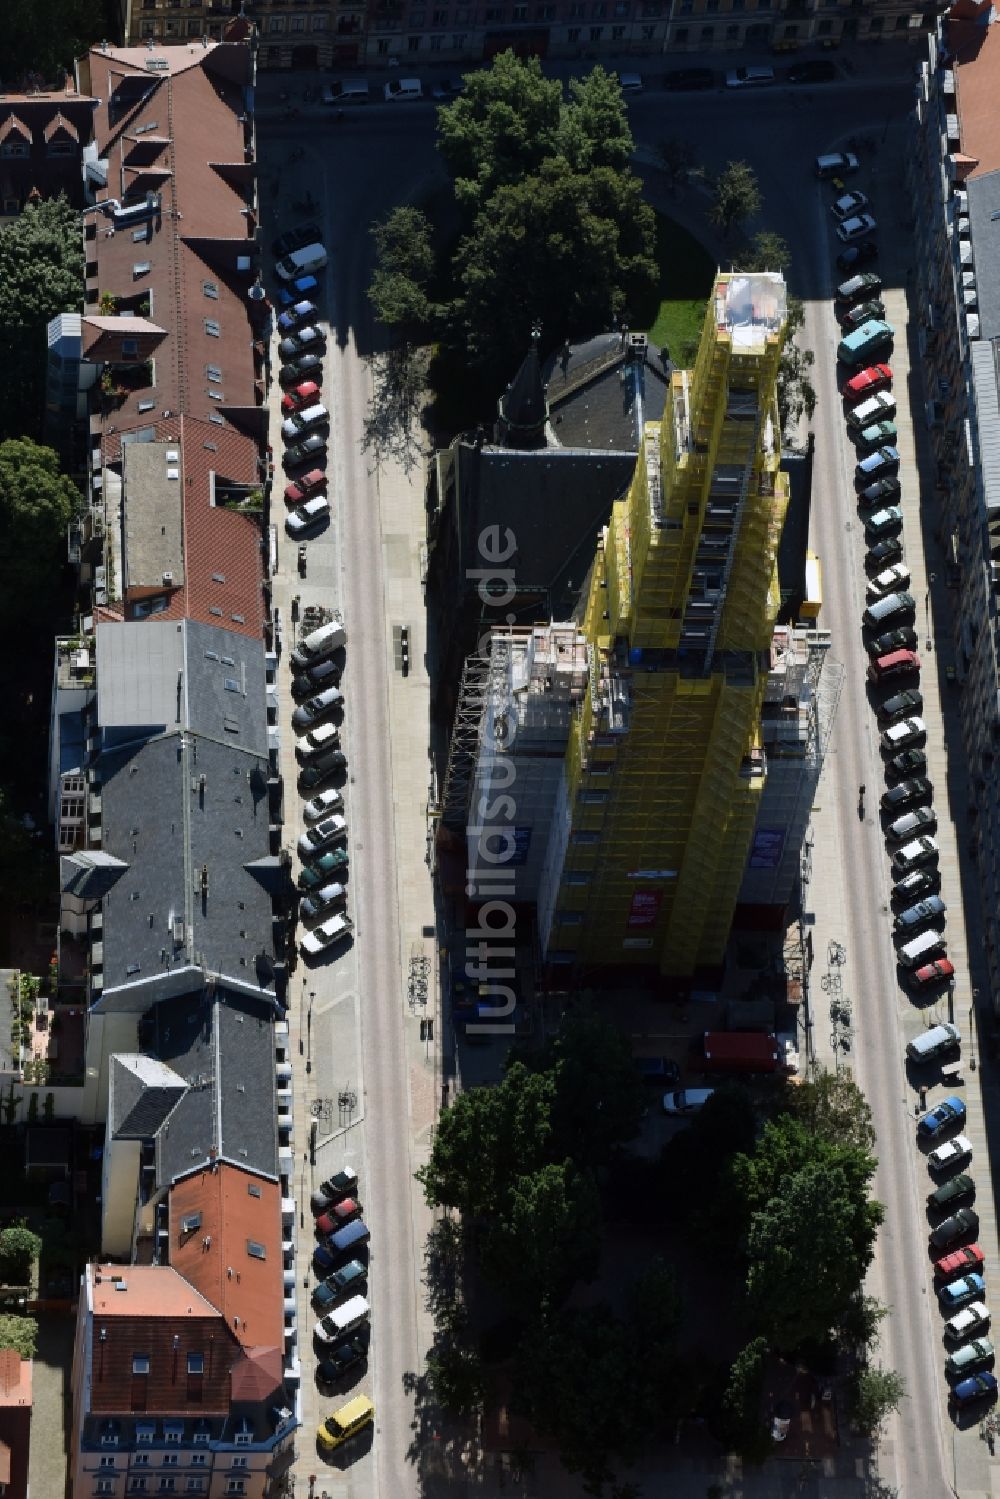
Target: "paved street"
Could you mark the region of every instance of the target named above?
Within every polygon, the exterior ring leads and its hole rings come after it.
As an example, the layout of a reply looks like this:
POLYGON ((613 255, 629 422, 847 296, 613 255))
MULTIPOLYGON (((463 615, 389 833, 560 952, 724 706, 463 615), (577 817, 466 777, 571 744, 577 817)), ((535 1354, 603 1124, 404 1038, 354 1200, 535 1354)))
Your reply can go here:
MULTIPOLYGON (((318 1399, 312 1379, 308 1212, 299 1225, 299 1321, 306 1417, 298 1481, 313 1473, 334 1499, 412 1493, 418 1485, 408 1457, 414 1408, 403 1375, 419 1369, 429 1333, 418 1282, 426 1218, 410 1175, 426 1154, 440 1089, 434 1045, 423 1045, 405 997, 410 955, 432 952, 433 905, 424 857, 429 766, 419 543, 422 533, 422 472, 372 471, 358 440, 368 395, 368 316, 363 294, 369 257, 368 224, 394 202, 414 197, 441 172, 433 146, 433 109, 374 106, 337 124, 317 109, 304 121, 260 125, 262 178, 278 177, 282 219, 307 187, 319 197, 331 255, 332 335, 323 394, 333 414, 330 473, 336 520, 325 538, 310 543, 308 579, 302 584, 294 574, 294 548, 281 538, 276 592, 290 645, 290 598, 342 605, 348 629, 344 736, 350 760, 351 912, 357 924, 353 949, 325 966, 295 973, 291 1019, 296 1057, 296 1145, 306 1152, 311 1103, 332 1099, 332 1112, 322 1114, 316 1181, 345 1161, 358 1167, 372 1236, 373 1355, 359 1389, 373 1394, 379 1415, 375 1443, 338 1466, 322 1467, 312 1450, 310 1424, 345 1396, 318 1399), (405 681, 394 665, 392 630, 402 623, 410 628, 412 669, 405 681), (289 168, 288 151, 301 140, 307 159, 289 168), (354 1091, 358 1107, 341 1111, 336 1099, 354 1091)), ((858 75, 823 90, 670 96, 649 91, 632 103, 632 127, 647 150, 668 134, 686 134, 712 171, 737 154, 756 167, 765 199, 764 221, 793 247, 792 287, 806 302, 806 342, 816 350, 816 458, 810 541, 823 559, 825 599, 820 624, 834 632, 834 654, 847 668, 835 729, 814 815, 810 908, 814 941, 813 1009, 817 1055, 833 1063, 821 976, 830 939, 845 948, 844 984, 854 1003, 853 1064, 875 1112, 881 1163, 876 1191, 888 1209, 870 1289, 892 1308, 880 1356, 905 1377, 909 1394, 882 1450, 881 1477, 907 1499, 936 1499, 954 1488, 968 1499, 992 1491, 989 1456, 974 1427, 956 1435, 946 1409, 940 1315, 933 1302, 923 1203, 930 1184, 913 1137, 914 1093, 902 1063, 904 1041, 928 1019, 898 987, 890 935, 889 866, 874 810, 883 781, 875 718, 866 696, 859 621, 864 597, 863 542, 851 482, 854 454, 846 439, 835 375, 837 329, 827 300, 832 285, 829 195, 810 176, 811 157, 853 135, 874 135, 881 145, 860 183, 874 197, 885 246, 895 238, 899 253, 882 257, 895 348, 907 557, 921 613, 928 577, 918 511, 917 440, 907 419, 907 390, 920 420, 920 387, 909 381, 905 328, 906 210, 897 187, 905 135, 889 121, 904 116, 912 91, 905 78, 872 84, 858 75), (857 787, 869 786, 866 820, 857 818, 857 787)), ((960 971, 954 1009, 961 1022, 969 1007, 955 827, 949 823, 948 777, 934 666, 921 649, 931 775, 936 785, 950 953, 960 971)), ((966 1077, 984 1247, 995 1263, 996 1241, 979 1096, 980 1072, 966 1077)), ((695 1495, 715 1471, 733 1494, 784 1494, 793 1480, 779 1463, 770 1481, 717 1471, 709 1459, 682 1477, 677 1492, 695 1495)), ((871 1492, 845 1450, 845 1464, 795 1490, 823 1495, 871 1492)), ((292 735, 285 727, 286 843, 298 838, 292 735)), ((682 221, 696 223, 704 205, 688 193, 669 206, 682 221)), ((268 241, 279 225, 273 212, 264 221, 268 241)))

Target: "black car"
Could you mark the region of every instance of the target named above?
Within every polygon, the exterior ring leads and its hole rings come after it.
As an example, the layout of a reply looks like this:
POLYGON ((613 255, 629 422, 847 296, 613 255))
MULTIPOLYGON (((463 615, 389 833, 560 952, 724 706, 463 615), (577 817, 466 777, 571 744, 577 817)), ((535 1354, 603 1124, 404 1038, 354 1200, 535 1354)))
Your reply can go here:
POLYGON ((895 502, 901 496, 901 485, 899 479, 895 477, 879 478, 861 489, 858 496, 859 503, 867 507, 879 507, 895 502))
POLYGON ((287 231, 276 238, 272 245, 272 250, 275 258, 281 259, 294 251, 314 243, 322 243, 323 237, 323 232, 317 224, 311 222, 287 231))
POLYGON ((321 384, 322 378, 323 359, 321 355, 315 354, 304 354, 299 358, 289 363, 282 365, 279 372, 279 380, 282 385, 295 384, 305 379, 311 379, 321 384))
POLYGON ((892 773, 901 778, 924 773, 927 768, 926 752, 921 749, 912 748, 900 752, 889 761, 888 768, 892 773))
POLYGON ((886 632, 869 642, 867 648, 870 655, 877 658, 887 655, 899 650, 915 648, 918 643, 918 638, 915 630, 909 626, 902 626, 886 632))
POLYGON ((349 1371, 368 1357, 368 1346, 367 1339, 359 1335, 355 1335, 334 1347, 325 1357, 317 1362, 315 1370, 316 1379, 321 1384, 329 1385, 334 1383, 349 1371))
POLYGON ((881 804, 883 812, 896 814, 915 802, 923 801, 930 802, 933 796, 933 784, 925 777, 920 776, 903 780, 882 795, 881 804))
POLYGON ((689 68, 674 71, 666 74, 664 78, 664 87, 669 90, 686 91, 710 89, 715 86, 715 76, 711 69, 703 68, 689 68))
POLYGON ((891 537, 880 541, 871 546, 867 555, 866 566, 877 571, 885 565, 899 559, 902 554, 902 544, 899 538, 891 537))
POLYGON ((347 758, 344 752, 339 749, 327 749, 321 753, 301 770, 298 777, 298 789, 303 792, 318 789, 330 776, 346 767, 347 758))
POLYGON ((817 83, 831 81, 837 77, 837 71, 835 65, 829 61, 816 59, 804 61, 789 68, 787 75, 789 82, 795 84, 817 83))
POLYGON ((359 1180, 356 1172, 345 1168, 322 1183, 312 1195, 310 1204, 313 1212, 318 1214, 327 1211, 331 1205, 355 1194, 358 1188, 359 1180))
POLYGON ((960 1239, 978 1234, 979 1220, 977 1213, 972 1208, 963 1208, 940 1224, 930 1234, 930 1243, 933 1249, 938 1250, 943 1249, 960 1239))
POLYGON ((283 464, 286 469, 325 457, 327 453, 327 440, 320 434, 314 432, 298 443, 286 448, 283 454, 283 464))
POLYGON ((863 240, 850 246, 838 254, 836 262, 839 269, 846 272, 878 258, 878 248, 875 242, 871 240, 863 240))

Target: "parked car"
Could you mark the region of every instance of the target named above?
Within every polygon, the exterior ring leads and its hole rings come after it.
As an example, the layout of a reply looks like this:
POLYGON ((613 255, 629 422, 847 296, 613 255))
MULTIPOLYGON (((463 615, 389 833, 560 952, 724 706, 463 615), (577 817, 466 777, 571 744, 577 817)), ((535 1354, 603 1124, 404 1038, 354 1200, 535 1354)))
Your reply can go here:
POLYGON ((951 980, 955 973, 954 964, 947 958, 941 957, 915 970, 911 977, 911 983, 918 988, 932 987, 951 980))
MULTIPOLYGON (((902 717, 917 714, 923 709, 922 694, 916 689, 905 689, 886 699, 879 708, 877 716, 881 721, 886 722, 902 717)), ((915 665, 919 668, 918 658, 915 665)))
POLYGON ((699 67, 674 70, 666 74, 664 78, 664 88, 671 91, 691 91, 711 89, 715 86, 715 75, 711 69, 699 67))
POLYGON ((280 308, 285 309, 294 305, 306 297, 310 297, 319 290, 319 282, 314 275, 308 274, 297 278, 284 287, 279 288, 275 294, 275 302, 280 308))
POLYGON ((463 92, 465 87, 464 80, 460 77, 443 77, 434 83, 431 90, 431 97, 436 100, 448 100, 463 92))
POLYGON ((990 1323, 990 1311, 984 1302, 974 1302, 946 1321, 943 1331, 947 1340, 954 1342, 959 1342, 985 1329, 990 1323))
POLYGON ((309 222, 284 232, 271 244, 275 259, 281 259, 294 251, 315 243, 321 243, 323 238, 322 229, 315 223, 309 222))
POLYGON ((321 923, 303 936, 300 945, 302 953, 308 957, 317 957, 347 939, 353 931, 353 922, 341 911, 325 921, 321 923))
POLYGON ((866 590, 866 596, 869 603, 887 594, 901 591, 907 588, 910 582, 910 571, 906 563, 897 563, 877 574, 869 581, 866 590))
POLYGON ((305 325, 292 334, 285 337, 280 341, 278 348, 279 356, 283 361, 296 358, 300 353, 318 350, 325 345, 325 337, 319 329, 313 325, 305 325))
MULTIPOLYGON (((882 284, 880 276, 874 272, 864 272, 856 275, 838 285, 835 294, 836 301, 840 303, 852 303, 866 300, 871 296, 881 291, 882 284)), ((852 381, 848 381, 844 391, 852 385, 852 381)), ((860 379, 855 375, 854 380, 860 379)))
POLYGON ((323 1181, 313 1193, 311 1199, 311 1205, 314 1212, 325 1212, 330 1204, 356 1193, 359 1183, 358 1173, 351 1168, 344 1167, 339 1171, 323 1181))
POLYGON ((989 1338, 982 1337, 965 1344, 945 1360, 945 1374, 950 1379, 963 1378, 994 1363, 995 1357, 994 1346, 989 1338))
POLYGON ((663 1097, 663 1110, 669 1114, 679 1114, 693 1112, 701 1109, 712 1095, 715 1089, 682 1089, 666 1092, 663 1097))
POLYGON ((859 493, 859 503, 864 507, 877 507, 889 504, 894 501, 899 499, 901 495, 901 485, 898 477, 885 476, 863 487, 859 493))
POLYGON ((888 506, 873 513, 865 522, 865 529, 869 536, 877 538, 900 528, 902 524, 903 516, 901 508, 897 506, 888 506))
POLYGON ((831 211, 835 217, 841 220, 847 219, 864 209, 868 206, 868 199, 866 194, 859 190, 854 190, 837 198, 831 206, 831 211))
POLYGON ((952 1388, 950 1398, 956 1407, 963 1408, 987 1400, 992 1401, 996 1399, 998 1387, 997 1378, 990 1372, 984 1371, 962 1380, 952 1388))
POLYGON ((939 847, 935 838, 926 833, 902 845, 892 856, 892 866, 894 875, 908 873, 915 868, 927 864, 936 864, 939 857, 939 847))
POLYGON ((895 422, 889 419, 884 419, 867 426, 859 432, 852 432, 851 435, 859 450, 877 447, 895 443, 898 435, 895 422))
POLYGON ((867 644, 867 649, 870 655, 877 658, 905 649, 914 649, 918 643, 918 638, 915 630, 909 626, 899 626, 880 635, 867 644))
POLYGON ((644 1083, 662 1087, 667 1084, 677 1084, 680 1079, 680 1069, 676 1061, 671 1058, 663 1056, 635 1057, 635 1064, 644 1083))
POLYGON ((877 229, 877 221, 870 212, 863 213, 843 219, 836 227, 837 236, 844 243, 859 239, 877 229))
POLYGON ((964 1101, 955 1094, 945 1099, 934 1108, 921 1117, 917 1125, 917 1133, 920 1138, 933 1139, 939 1134, 954 1124, 964 1124, 966 1116, 966 1107, 964 1101))
POLYGON ((926 725, 922 718, 914 717, 892 725, 881 736, 881 747, 885 750, 899 750, 922 740, 926 735, 926 725))
POLYGON ((934 1272, 939 1279, 943 1280, 972 1271, 982 1271, 985 1263, 985 1254, 979 1244, 975 1243, 952 1251, 935 1261, 934 1272))
POLYGON ((849 247, 837 255, 836 264, 841 271, 846 272, 878 258, 878 248, 876 242, 869 240, 864 240, 849 247))
POLYGON ((881 800, 881 809, 886 812, 897 812, 914 803, 931 800, 933 795, 933 784, 925 777, 914 777, 898 783, 883 794, 881 800))
POLYGON ((770 85, 776 82, 774 69, 767 65, 748 65, 729 70, 726 75, 726 88, 741 88, 770 85))
POLYGON ((346 848, 341 847, 328 850, 299 871, 298 886, 303 893, 320 888, 329 881, 331 874, 342 868, 346 868, 349 862, 349 855, 346 848))
POLYGON ((893 902, 907 904, 915 899, 938 889, 941 883, 940 870, 929 868, 921 868, 913 871, 896 882, 892 892, 893 902))
POLYGON ((318 1312, 324 1313, 346 1294, 364 1294, 368 1278, 368 1267, 357 1260, 351 1260, 347 1264, 336 1270, 315 1288, 312 1295, 312 1301, 318 1312))
POLYGON ((279 372, 279 380, 282 385, 294 384, 306 378, 321 382, 322 378, 323 360, 321 354, 309 353, 281 366, 279 372))
POLYGON ((947 912, 947 905, 939 894, 931 894, 927 898, 907 907, 898 914, 894 921, 894 930, 897 935, 909 936, 928 926, 935 925, 942 925, 947 912))
POLYGON ((330 686, 338 686, 342 675, 340 666, 331 658, 325 658, 304 672, 294 674, 292 681, 292 694, 298 701, 330 686))
POLYGON ((313 469, 286 485, 284 491, 285 504, 296 505, 324 488, 326 484, 326 473, 320 469, 313 469))
POLYGON ((861 327, 868 321, 883 321, 886 315, 883 301, 876 299, 871 299, 851 307, 840 309, 838 313, 843 333, 847 334, 861 327))
POLYGON ((325 816, 342 809, 343 800, 342 793, 335 789, 329 789, 320 793, 305 803, 302 810, 305 821, 312 822, 320 820, 325 816))
MULTIPOLYGON (((972 1145, 966 1136, 960 1134, 947 1141, 930 1152, 927 1157, 929 1167, 934 1171, 944 1170, 970 1158, 972 1154, 972 1145)), ((956 1181, 964 1178, 955 1178, 956 1181)))
POLYGON ((316 1219, 315 1230, 321 1236, 327 1238, 337 1233, 339 1229, 362 1216, 363 1207, 355 1196, 345 1196, 330 1204, 316 1219))
POLYGON ((326 914, 336 906, 342 905, 346 901, 347 893, 346 887, 340 881, 334 881, 314 889, 299 902, 299 917, 302 922, 311 922, 326 914))
POLYGON ((910 747, 893 756, 886 768, 898 777, 905 777, 911 774, 924 772, 927 767, 926 752, 922 749, 910 747))
MULTIPOLYGON (((902 556, 902 543, 900 538, 890 536, 870 546, 866 560, 866 567, 879 569, 902 556)), ((914 669, 920 669, 918 664, 914 669)))
POLYGON ((306 380, 285 391, 281 398, 281 411, 283 416, 289 415, 298 410, 320 401, 321 395, 319 384, 313 380, 306 380))
POLYGON ((411 102, 421 100, 423 96, 422 86, 419 80, 414 78, 395 78, 384 84, 383 89, 384 98, 386 102, 411 102))
POLYGON ((930 1233, 929 1240, 932 1248, 938 1250, 944 1249, 962 1238, 977 1235, 979 1228, 979 1217, 973 1208, 963 1208, 941 1223, 930 1233))
POLYGON ((917 808, 906 812, 887 826, 885 832, 887 839, 892 842, 901 843, 912 838, 919 838, 936 830, 937 822, 936 815, 932 808, 917 808))
MULTIPOLYGON (((851 402, 859 401, 881 390, 891 388, 893 379, 891 366, 887 363, 876 363, 851 376, 845 383, 841 392, 845 399, 851 402)), ((867 275, 874 275, 874 272, 853 278, 854 282, 865 280, 867 275)), ((880 279, 875 277, 881 286, 880 279)), ((848 282, 843 285, 852 284, 848 282)))
POLYGON ((330 844, 346 837, 348 832, 347 818, 341 814, 334 814, 319 823, 305 830, 299 838, 297 847, 301 858, 308 859, 315 853, 320 852, 330 844))
POLYGON ((298 755, 304 761, 315 760, 325 752, 339 745, 339 730, 335 724, 328 721, 318 724, 297 740, 295 748, 298 755))
POLYGON ((320 786, 333 775, 345 769, 347 765, 347 756, 341 749, 329 747, 321 754, 316 755, 299 773, 297 784, 300 792, 309 792, 320 786))
MULTIPOLYGON (((927 1204, 930 1211, 943 1211, 955 1208, 960 1204, 971 1200, 975 1195, 975 1183, 969 1175, 961 1173, 945 1182, 928 1195, 927 1204)), ((980 1276, 969 1276, 968 1280, 982 1281, 980 1276)))
POLYGON ((292 724, 297 733, 309 728, 320 719, 340 705, 343 700, 343 693, 337 686, 331 686, 297 706, 292 715, 292 724))
POLYGON ((281 424, 281 435, 287 441, 292 441, 300 437, 311 429, 329 423, 329 413, 321 403, 316 403, 290 414, 281 424))
POLYGON ((294 509, 286 516, 285 525, 286 530, 292 537, 298 537, 321 526, 329 520, 330 506, 325 496, 313 496, 294 509))
POLYGON ((355 1336, 335 1346, 322 1358, 317 1361, 315 1368, 315 1377, 320 1384, 327 1385, 333 1384, 368 1357, 368 1340, 360 1336, 355 1336))
POLYGON ((282 333, 290 332, 299 324, 315 319, 318 315, 319 309, 314 303, 308 300, 302 300, 295 303, 280 314, 277 319, 277 328, 282 333))
POLYGON ((939 1301, 943 1310, 950 1313, 975 1300, 981 1300, 985 1293, 985 1280, 980 1273, 971 1273, 941 1287, 939 1291, 939 1301))
POLYGON ((900 460, 898 451, 893 445, 887 445, 868 454, 859 461, 856 467, 856 475, 859 482, 863 481, 872 476, 881 476, 884 470, 898 468, 900 460))
POLYGON ((318 460, 327 456, 327 439, 323 434, 314 432, 310 434, 297 443, 289 446, 284 450, 282 462, 286 470, 296 467, 306 462, 318 460))

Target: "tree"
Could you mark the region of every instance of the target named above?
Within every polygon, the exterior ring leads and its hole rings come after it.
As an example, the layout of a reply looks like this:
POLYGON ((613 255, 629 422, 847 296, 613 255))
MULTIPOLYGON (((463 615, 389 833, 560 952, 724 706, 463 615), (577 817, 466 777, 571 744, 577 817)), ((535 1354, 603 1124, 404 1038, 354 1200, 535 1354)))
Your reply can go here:
POLYGON ((22 1359, 30 1359, 35 1356, 37 1341, 37 1324, 33 1319, 16 1315, 0 1314, 0 1349, 15 1349, 22 1359))
POLYGON ((744 1348, 732 1364, 719 1412, 719 1432, 721 1439, 729 1449, 752 1461, 762 1461, 770 1446, 767 1430, 762 1418, 762 1396, 767 1348, 766 1338, 758 1336, 744 1348))
POLYGON ((550 1163, 531 1175, 515 1179, 506 1211, 490 1224, 482 1255, 484 1271, 510 1298, 528 1308, 559 1304, 577 1279, 593 1280, 600 1260, 600 1199, 592 1177, 577 1170, 569 1160, 560 1164, 550 1163))
POLYGON ((499 189, 477 217, 469 234, 461 240, 456 258, 462 292, 456 311, 472 358, 507 370, 526 347, 533 324, 542 317, 551 338, 607 326, 647 295, 658 275, 654 254, 654 214, 643 201, 640 181, 602 166, 584 173, 574 173, 562 159, 546 160, 536 174, 499 189))
POLYGON ((784 1182, 807 1164, 839 1163, 863 1192, 874 1175, 877 1163, 869 1151, 846 1141, 842 1143, 816 1132, 813 1119, 806 1122, 785 1113, 767 1124, 751 1153, 735 1156, 732 1165, 732 1176, 740 1191, 747 1221, 784 1190, 784 1182))
POLYGON ((804 306, 798 298, 788 297, 786 337, 779 365, 777 396, 782 433, 798 423, 803 416, 810 420, 816 407, 816 394, 809 374, 815 362, 813 350, 801 348, 796 338, 804 323, 804 306))
POLYGON ((470 1346, 466 1338, 453 1336, 437 1339, 427 1355, 427 1376, 433 1396, 445 1410, 460 1416, 470 1416, 481 1409, 485 1398, 487 1382, 482 1360, 477 1351, 470 1346))
POLYGON ((762 230, 754 235, 751 247, 740 256, 740 265, 742 269, 761 272, 770 271, 786 272, 791 261, 791 253, 788 245, 783 237, 772 231, 762 230))
POLYGON ((696 160, 696 152, 692 141, 679 137, 667 137, 658 142, 657 153, 662 166, 672 184, 685 181, 696 160))
POLYGON ((757 1128, 756 1110, 747 1090, 737 1084, 729 1084, 715 1090, 703 1108, 692 1119, 687 1128, 676 1133, 665 1146, 660 1159, 661 1195, 677 1206, 675 1211, 700 1220, 717 1247, 716 1252, 727 1253, 739 1249, 740 1233, 733 1232, 733 1224, 746 1221, 742 1192, 731 1180, 731 1164, 741 1153, 753 1151, 757 1128))
POLYGON ((494 57, 491 67, 467 75, 463 93, 452 103, 438 110, 438 146, 454 179, 456 199, 472 214, 500 187, 514 184, 535 173, 545 159, 557 153, 563 105, 562 83, 544 77, 538 57, 519 59, 509 50, 494 57))
POLYGON ((409 472, 423 456, 418 418, 427 380, 428 356, 426 350, 405 342, 384 352, 370 356, 368 363, 372 381, 371 394, 363 425, 362 450, 372 453, 376 470, 387 459, 393 459, 409 472))
POLYGON ((53 450, 26 439, 0 442, 0 593, 6 610, 14 609, 20 599, 28 605, 41 589, 49 594, 65 554, 67 524, 80 505, 80 494, 70 479, 60 472, 58 457, 53 450))
POLYGON ((14 92, 18 84, 27 81, 26 75, 40 84, 55 83, 62 89, 64 72, 72 69, 74 61, 106 32, 106 10, 97 0, 4 0, 4 68, 3 83, 7 92, 14 92))
POLYGON ((773 1345, 788 1351, 809 1340, 821 1341, 832 1329, 840 1325, 860 1287, 873 1256, 877 1230, 884 1216, 881 1204, 867 1198, 869 1173, 847 1154, 838 1160, 814 1161, 780 1180, 780 1191, 751 1220, 748 1242, 747 1292, 754 1323, 773 1345))
POLYGON ((629 1042, 620 1030, 594 1013, 583 1011, 564 1017, 558 1031, 541 1053, 535 1052, 533 1061, 525 1057, 526 1066, 536 1065, 554 1076, 555 1086, 552 1117, 554 1153, 556 1160, 568 1155, 578 1162, 590 1166, 606 1162, 615 1148, 633 1139, 641 1126, 644 1103, 629 1042))
POLYGON ((376 253, 376 268, 368 293, 377 317, 383 324, 394 329, 406 338, 413 339, 426 332, 435 312, 426 289, 434 273, 435 260, 431 237, 431 225, 425 213, 413 206, 402 206, 393 210, 383 222, 373 225, 372 232, 376 253))
POLYGON ((877 1438, 888 1416, 898 1409, 902 1399, 906 1397, 905 1381, 896 1371, 877 1366, 860 1369, 854 1379, 851 1394, 851 1408, 853 1417, 863 1431, 877 1438))
POLYGON ((803 1125, 808 1132, 836 1144, 849 1145, 868 1154, 874 1149, 876 1138, 870 1106, 858 1085, 846 1072, 820 1071, 813 1080, 804 1082, 789 1091, 787 1106, 789 1114, 803 1125))
POLYGON ((84 293, 84 262, 79 217, 63 197, 27 205, 21 214, 0 231, 0 437, 27 433, 38 434, 41 419, 46 355, 46 325, 57 313, 82 309, 84 293))
POLYGON ((30 1278, 32 1265, 41 1250, 42 1239, 29 1229, 25 1221, 21 1221, 0 1231, 0 1275, 7 1284, 26 1284, 30 1278))
POLYGON ((570 103, 563 107, 559 135, 559 151, 574 171, 581 172, 603 166, 618 172, 627 171, 634 146, 620 85, 616 75, 596 66, 585 78, 571 78, 569 83, 570 103))
POLYGON ((878 1340, 880 1324, 888 1315, 888 1309, 875 1298, 858 1293, 843 1316, 841 1322, 841 1334, 844 1340, 863 1355, 872 1349, 878 1340))
POLYGON ((726 239, 748 219, 756 216, 761 210, 763 201, 755 173, 745 161, 731 161, 726 164, 716 183, 713 201, 709 214, 710 219, 720 227, 726 239))

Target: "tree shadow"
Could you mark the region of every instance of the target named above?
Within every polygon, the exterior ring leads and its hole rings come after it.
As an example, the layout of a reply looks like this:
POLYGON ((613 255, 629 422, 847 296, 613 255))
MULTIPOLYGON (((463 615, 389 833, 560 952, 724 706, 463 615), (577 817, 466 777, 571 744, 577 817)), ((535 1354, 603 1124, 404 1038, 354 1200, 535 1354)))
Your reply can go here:
POLYGON ((362 429, 362 451, 372 456, 372 472, 379 472, 387 462, 398 463, 407 475, 427 456, 421 437, 421 407, 425 392, 429 356, 426 350, 405 344, 398 347, 366 356, 365 360, 372 382, 372 390, 362 429))

